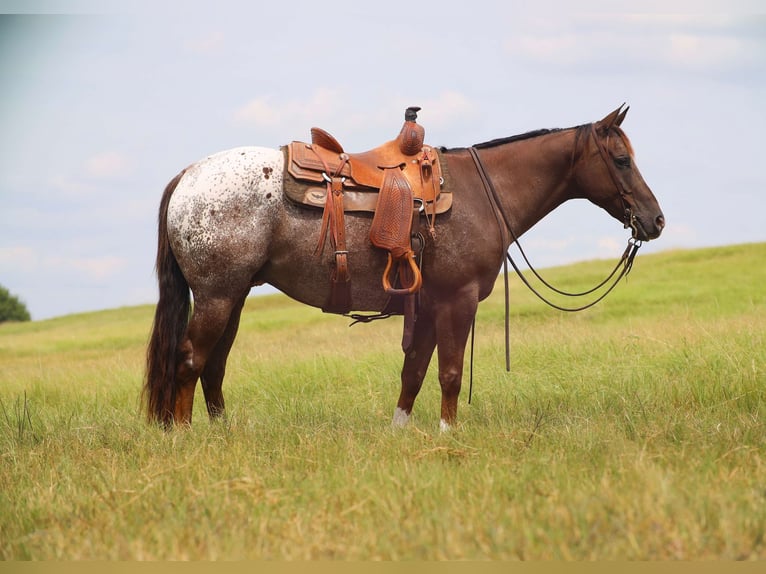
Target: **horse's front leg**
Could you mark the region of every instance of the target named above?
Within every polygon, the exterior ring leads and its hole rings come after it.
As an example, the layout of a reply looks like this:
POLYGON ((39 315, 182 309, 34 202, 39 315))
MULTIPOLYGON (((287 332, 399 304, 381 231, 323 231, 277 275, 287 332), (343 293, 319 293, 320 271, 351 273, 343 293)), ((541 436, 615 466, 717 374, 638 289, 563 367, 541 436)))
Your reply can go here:
POLYGON ((405 355, 404 363, 401 375, 401 390, 392 422, 393 426, 403 427, 409 422, 415 400, 421 388, 436 345, 435 325, 433 317, 426 307, 422 306, 418 313, 418 317, 415 325, 412 345, 405 355))
POLYGON ((436 309, 436 330, 439 371, 439 378, 442 394, 440 427, 442 431, 448 430, 456 423, 458 400, 462 383, 462 377, 466 344, 478 305, 478 294, 475 288, 469 286, 453 294, 447 301, 438 305, 436 309))

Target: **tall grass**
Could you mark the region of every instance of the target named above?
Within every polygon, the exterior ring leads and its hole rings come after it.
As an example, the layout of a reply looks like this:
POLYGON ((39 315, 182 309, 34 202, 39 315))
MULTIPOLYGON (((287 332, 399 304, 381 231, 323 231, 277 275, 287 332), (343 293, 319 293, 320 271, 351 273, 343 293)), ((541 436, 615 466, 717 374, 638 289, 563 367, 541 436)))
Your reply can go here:
MULTIPOLYGON (((417 402, 413 424, 402 431, 389 428, 399 386, 401 320, 351 327, 347 321, 275 296, 249 299, 224 383, 228 412, 226 421, 209 423, 199 393, 191 429, 166 433, 144 422, 138 400, 152 308, 138 307, 0 327, 0 557, 4 559, 309 559, 745 559, 766 557, 766 343, 766 243, 640 256, 629 279, 596 309, 570 316, 549 310, 512 281, 512 371, 503 371, 502 287, 479 307, 472 405, 461 399, 458 427, 445 435, 438 431, 440 397, 434 364, 417 402)), ((588 284, 609 265, 602 261, 549 270, 551 279, 575 287, 588 284)))

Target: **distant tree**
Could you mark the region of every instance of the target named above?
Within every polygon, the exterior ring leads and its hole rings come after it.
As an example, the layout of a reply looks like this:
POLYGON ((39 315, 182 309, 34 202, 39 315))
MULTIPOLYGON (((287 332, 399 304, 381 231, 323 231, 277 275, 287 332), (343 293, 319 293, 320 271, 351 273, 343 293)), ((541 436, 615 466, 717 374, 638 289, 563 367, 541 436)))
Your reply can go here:
POLYGON ((7 289, 0 285, 0 323, 12 321, 29 321, 31 317, 24 303, 19 300, 17 296, 11 295, 7 289))

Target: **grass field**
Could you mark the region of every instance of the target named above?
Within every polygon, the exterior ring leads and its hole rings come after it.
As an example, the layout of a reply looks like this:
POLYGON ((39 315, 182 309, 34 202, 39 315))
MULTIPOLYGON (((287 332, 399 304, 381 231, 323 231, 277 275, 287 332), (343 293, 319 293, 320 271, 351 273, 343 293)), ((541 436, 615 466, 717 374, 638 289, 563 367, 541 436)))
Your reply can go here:
MULTIPOLYGON (((148 306, 76 315, 46 321, 0 325, 0 555, 1 559, 654 559, 765 559, 766 550, 766 243, 639 256, 631 277, 598 307, 579 314, 561 314, 536 301, 513 277, 511 291, 512 371, 504 371, 502 282, 478 312, 473 402, 467 405, 467 376, 454 431, 439 433, 439 387, 433 366, 416 404, 413 424, 404 430, 389 427, 399 388, 401 320, 348 327, 348 320, 299 305, 280 295, 249 299, 224 385, 229 415, 225 422, 208 422, 199 388, 192 429, 166 433, 145 423, 139 405, 144 350, 154 310, 148 306)), ((591 262, 549 270, 551 280, 571 288, 587 286, 610 267, 608 262, 591 262)))

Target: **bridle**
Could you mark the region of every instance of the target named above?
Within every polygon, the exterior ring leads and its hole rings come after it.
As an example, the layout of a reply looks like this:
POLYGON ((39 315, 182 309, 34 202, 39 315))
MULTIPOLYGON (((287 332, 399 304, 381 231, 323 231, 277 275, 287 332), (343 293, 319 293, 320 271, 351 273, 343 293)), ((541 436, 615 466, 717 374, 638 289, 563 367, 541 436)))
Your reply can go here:
POLYGON ((638 231, 636 225, 636 217, 634 213, 634 204, 631 191, 625 187, 618 175, 611 155, 608 149, 609 139, 612 130, 608 129, 606 137, 606 143, 602 142, 597 134, 595 124, 590 124, 590 132, 602 159, 613 182, 622 202, 624 210, 624 216, 623 218, 624 228, 631 228, 632 232, 632 238, 635 239, 638 231))
MULTIPOLYGON (((503 209, 499 196, 483 165, 476 148, 471 146, 468 150, 474 162, 498 224, 501 240, 504 246, 506 231, 510 236, 510 243, 516 245, 529 269, 545 287, 558 294, 568 297, 580 297, 592 294, 605 286, 614 278, 612 284, 595 300, 578 307, 564 307, 553 303, 532 286, 512 257, 507 251, 503 260, 505 291, 505 322, 506 370, 510 371, 509 297, 508 269, 506 264, 509 262, 523 283, 540 299, 548 305, 558 310, 568 312, 578 312, 596 305, 610 293, 623 277, 627 276, 631 269, 638 250, 643 243, 635 237, 638 233, 634 208, 634 203, 631 191, 624 186, 618 175, 608 147, 609 130, 606 144, 599 139, 595 125, 591 123, 589 133, 593 139, 623 205, 624 211, 624 228, 631 228, 632 233, 627 246, 611 273, 596 286, 585 291, 575 293, 562 290, 553 286, 542 277, 530 262, 523 249, 506 213, 503 209)), ((473 376, 473 353, 475 318, 471 333, 471 347, 469 405, 471 400, 473 376)), ((574 166, 577 149, 577 141, 573 152, 571 170, 574 166)))

